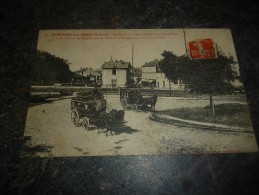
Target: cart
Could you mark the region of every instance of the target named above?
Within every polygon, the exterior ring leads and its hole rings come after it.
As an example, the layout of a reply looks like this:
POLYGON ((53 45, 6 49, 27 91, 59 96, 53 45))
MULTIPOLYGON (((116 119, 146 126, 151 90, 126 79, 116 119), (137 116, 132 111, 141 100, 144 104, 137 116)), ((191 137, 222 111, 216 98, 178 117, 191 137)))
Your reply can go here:
POLYGON ((89 130, 89 127, 93 125, 94 126, 98 128, 98 130, 101 128, 105 128, 111 132, 112 128, 118 127, 124 124, 125 123, 124 118, 124 113, 122 114, 120 110, 113 109, 110 105, 108 105, 105 99, 104 100, 104 95, 101 93, 96 89, 94 91, 88 92, 78 93, 77 96, 72 98, 71 101, 71 119, 74 125, 77 126, 82 126, 87 130, 89 130))
POLYGON ((157 100, 157 95, 155 94, 151 96, 143 96, 141 95, 139 90, 135 89, 120 89, 120 100, 121 104, 124 109, 124 110, 131 109, 140 111, 145 110, 145 111, 149 110, 151 111, 155 111, 155 107, 157 100))
POLYGON ((74 125, 77 126, 82 125, 85 129, 89 129, 90 125, 95 125, 101 120, 101 116, 103 116, 106 111, 106 101, 101 93, 95 90, 96 91, 78 93, 77 96, 72 98, 71 101, 71 119, 74 125))

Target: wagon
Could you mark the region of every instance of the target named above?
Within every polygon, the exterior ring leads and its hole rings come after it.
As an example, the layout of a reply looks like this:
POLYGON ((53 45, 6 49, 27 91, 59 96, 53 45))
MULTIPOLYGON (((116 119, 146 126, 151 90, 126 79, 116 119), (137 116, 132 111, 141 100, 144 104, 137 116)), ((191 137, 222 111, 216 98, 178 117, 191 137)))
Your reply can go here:
POLYGON ((108 130, 112 131, 112 128, 116 128, 124 124, 125 123, 124 118, 124 110, 123 113, 119 110, 114 109, 109 105, 107 103, 102 93, 101 93, 96 89, 90 92, 88 92, 78 93, 77 96, 72 98, 71 101, 71 119, 74 125, 77 126, 82 126, 86 129, 88 130, 90 126, 94 125, 95 126, 99 129, 100 128, 107 128, 106 135, 108 130))
POLYGON ((86 92, 78 93, 77 96, 72 98, 71 101, 71 118, 74 125, 77 126, 81 125, 87 129, 92 125, 96 125, 99 121, 101 117, 103 114, 101 113, 106 113, 106 101, 101 93, 96 90, 95 90, 91 92, 86 92))
POLYGON ((125 110, 129 109, 138 110, 149 110, 154 111, 157 100, 157 95, 155 94, 151 96, 143 96, 141 95, 139 90, 137 89, 120 89, 120 101, 122 106, 125 110))

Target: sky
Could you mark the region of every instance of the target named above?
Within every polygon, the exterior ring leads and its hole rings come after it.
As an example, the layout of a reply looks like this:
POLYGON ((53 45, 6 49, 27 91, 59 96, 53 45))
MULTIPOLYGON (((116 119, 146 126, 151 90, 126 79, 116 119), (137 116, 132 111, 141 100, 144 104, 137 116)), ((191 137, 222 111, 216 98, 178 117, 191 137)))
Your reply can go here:
POLYGON ((212 38, 227 56, 231 54, 237 62, 236 54, 230 30, 228 29, 145 29, 118 29, 116 30, 41 30, 39 33, 37 50, 46 51, 53 55, 66 59, 70 64, 70 69, 74 71, 78 70, 82 67, 93 68, 101 68, 102 64, 108 61, 112 58, 114 60, 122 60, 132 63, 132 52, 133 54, 133 63, 134 67, 139 67, 143 65, 147 62, 162 58, 161 54, 164 50, 171 51, 178 56, 186 54, 185 40, 184 37, 186 37, 186 42, 192 41, 198 39, 212 38))

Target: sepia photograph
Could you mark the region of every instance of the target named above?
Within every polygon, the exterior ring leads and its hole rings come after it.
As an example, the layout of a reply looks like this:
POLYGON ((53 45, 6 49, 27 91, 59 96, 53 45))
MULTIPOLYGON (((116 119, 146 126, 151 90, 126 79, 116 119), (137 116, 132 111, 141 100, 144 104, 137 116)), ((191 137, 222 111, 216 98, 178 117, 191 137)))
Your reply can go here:
POLYGON ((217 153, 238 153, 257 152, 258 148, 251 120, 249 106, 247 102, 245 90, 240 76, 238 59, 230 29, 112 29, 110 30, 39 30, 37 50, 33 68, 29 108, 28 110, 24 134, 23 157, 64 157, 87 156, 142 155, 163 155, 217 153))

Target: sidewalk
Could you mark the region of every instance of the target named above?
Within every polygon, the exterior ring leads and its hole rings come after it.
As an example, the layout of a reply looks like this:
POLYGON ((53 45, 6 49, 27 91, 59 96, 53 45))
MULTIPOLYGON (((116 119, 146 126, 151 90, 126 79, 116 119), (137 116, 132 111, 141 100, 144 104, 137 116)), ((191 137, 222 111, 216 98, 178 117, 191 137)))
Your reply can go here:
POLYGON ((198 127, 203 129, 206 128, 205 130, 214 130, 221 131, 236 132, 253 133, 253 128, 251 127, 245 128, 234 126, 230 126, 228 125, 211 123, 195 121, 191 120, 182 119, 167 115, 163 114, 151 113, 150 118, 151 120, 164 123, 171 124, 178 124, 185 125, 191 127, 198 127))

